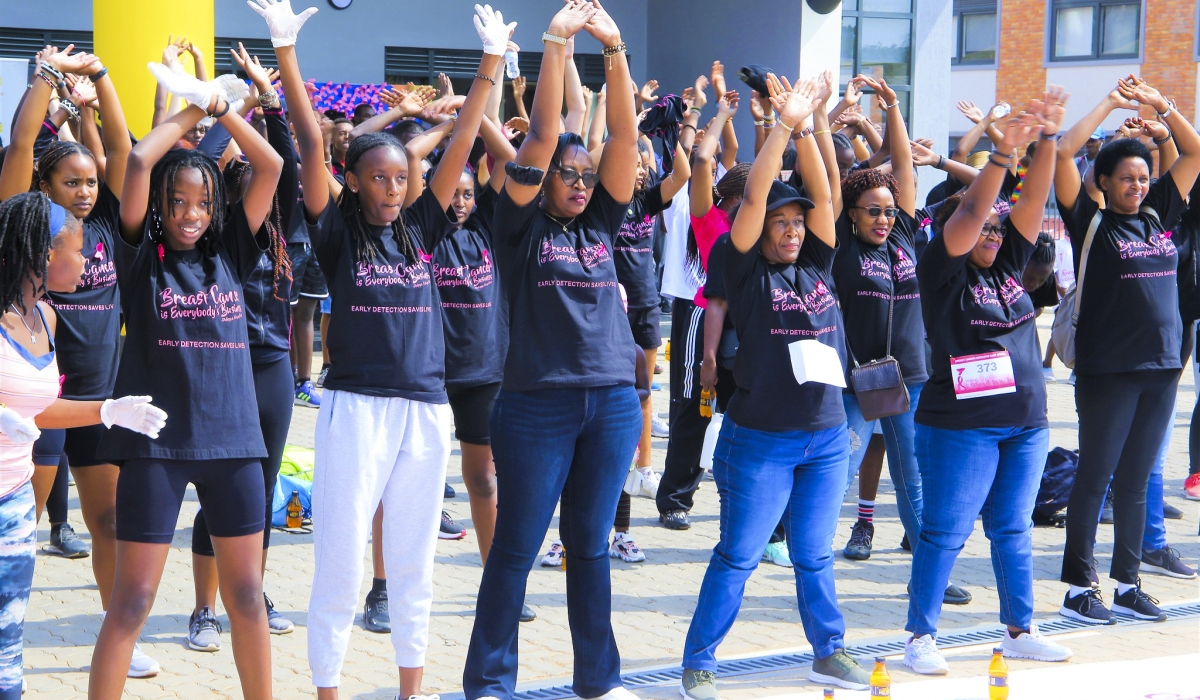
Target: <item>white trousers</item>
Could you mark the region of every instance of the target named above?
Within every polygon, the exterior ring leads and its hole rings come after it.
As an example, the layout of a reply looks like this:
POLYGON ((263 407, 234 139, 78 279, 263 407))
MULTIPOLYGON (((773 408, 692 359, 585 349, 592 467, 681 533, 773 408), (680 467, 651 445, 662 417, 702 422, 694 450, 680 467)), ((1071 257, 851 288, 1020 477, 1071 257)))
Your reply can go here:
POLYGON ((374 514, 381 500, 384 505, 384 552, 392 638, 398 667, 423 667, 428 643, 428 626, 433 594, 432 576, 450 442, 451 413, 448 404, 433 404, 392 397, 379 397, 326 389, 319 412, 315 434, 316 456, 313 489, 315 568, 308 613, 308 658, 315 687, 337 687, 359 601, 364 569, 364 557, 374 514))

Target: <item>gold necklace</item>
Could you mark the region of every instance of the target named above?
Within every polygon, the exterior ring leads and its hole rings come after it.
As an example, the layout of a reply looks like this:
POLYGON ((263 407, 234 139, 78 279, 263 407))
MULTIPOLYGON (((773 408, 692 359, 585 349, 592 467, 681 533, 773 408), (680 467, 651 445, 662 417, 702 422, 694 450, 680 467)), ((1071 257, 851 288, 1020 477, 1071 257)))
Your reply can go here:
POLYGON ((574 222, 577 217, 573 217, 564 224, 556 218, 543 210, 543 213, 562 228, 563 232, 568 232, 568 226, 574 222))

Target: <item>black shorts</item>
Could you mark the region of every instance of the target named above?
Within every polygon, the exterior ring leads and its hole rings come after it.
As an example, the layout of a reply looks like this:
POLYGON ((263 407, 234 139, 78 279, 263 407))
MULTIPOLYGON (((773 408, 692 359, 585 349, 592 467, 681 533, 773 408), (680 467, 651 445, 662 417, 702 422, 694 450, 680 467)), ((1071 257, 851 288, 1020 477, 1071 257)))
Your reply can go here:
POLYGON ((454 420, 456 438, 463 443, 478 445, 490 445, 490 417, 493 405, 498 394, 501 384, 499 382, 483 385, 447 386, 446 388, 454 420))
POLYGON ((309 298, 320 299, 326 298, 329 294, 326 281, 309 243, 288 243, 287 248, 287 253, 291 261, 293 281, 291 289, 290 303, 295 305, 301 296, 309 298))
POLYGON ((81 427, 67 429, 64 447, 71 468, 77 468, 93 466, 106 463, 96 458, 97 448, 101 438, 107 430, 103 424, 97 424, 81 427))
POLYGON ((630 308, 627 315, 635 343, 643 349, 654 349, 660 347, 662 343, 660 323, 661 315, 661 310, 659 306, 638 309, 630 308))
POLYGON ((65 429, 44 429, 33 445, 33 463, 37 466, 58 466, 63 449, 66 431, 65 429))
POLYGON ((234 537, 261 533, 265 525, 265 502, 263 474, 260 460, 255 457, 218 460, 204 460, 130 459, 121 464, 116 493, 117 539, 122 541, 161 544, 171 544, 176 530, 179 512, 188 483, 194 483, 210 534, 217 537, 234 537))

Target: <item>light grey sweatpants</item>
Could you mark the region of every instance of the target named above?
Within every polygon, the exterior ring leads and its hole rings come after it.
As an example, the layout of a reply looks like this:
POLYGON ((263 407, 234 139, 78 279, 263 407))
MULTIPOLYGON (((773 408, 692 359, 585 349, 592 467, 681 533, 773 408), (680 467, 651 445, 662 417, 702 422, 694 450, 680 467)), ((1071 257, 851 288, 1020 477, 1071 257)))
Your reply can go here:
POLYGON ((359 601, 359 593, 364 573, 364 557, 373 517, 381 500, 384 505, 384 555, 393 643, 398 667, 424 667, 433 590, 432 576, 450 442, 451 413, 448 404, 432 404, 395 397, 377 397, 343 391, 325 390, 314 435, 316 456, 313 489, 315 568, 308 614, 308 658, 315 687, 337 687, 359 601))

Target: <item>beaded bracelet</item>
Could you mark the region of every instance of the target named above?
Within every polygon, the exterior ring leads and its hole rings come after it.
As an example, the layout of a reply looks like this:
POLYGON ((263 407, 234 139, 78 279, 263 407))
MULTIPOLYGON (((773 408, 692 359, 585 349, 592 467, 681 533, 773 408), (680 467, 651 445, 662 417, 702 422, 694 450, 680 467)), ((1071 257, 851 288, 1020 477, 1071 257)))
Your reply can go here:
POLYGON ((481 79, 486 81, 490 83, 494 86, 496 85, 496 81, 493 77, 478 73, 477 72, 474 76, 475 79, 481 79))

